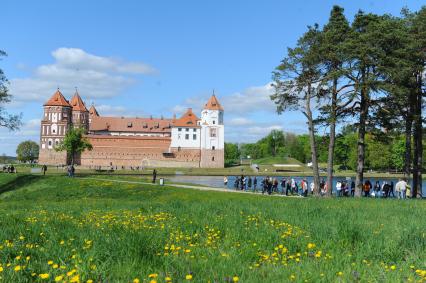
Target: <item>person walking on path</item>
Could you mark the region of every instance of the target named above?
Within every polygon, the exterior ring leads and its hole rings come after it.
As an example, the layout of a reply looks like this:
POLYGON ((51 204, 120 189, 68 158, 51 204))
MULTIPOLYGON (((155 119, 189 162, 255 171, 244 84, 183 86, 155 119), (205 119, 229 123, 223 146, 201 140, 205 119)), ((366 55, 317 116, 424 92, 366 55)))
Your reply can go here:
POLYGON ((337 181, 336 185, 337 197, 341 197, 342 196, 341 193, 342 187, 342 183, 339 181, 337 181))
POLYGON ((252 179, 249 175, 248 180, 248 190, 251 190, 252 188, 252 179))
POLYGON ((398 199, 405 199, 406 195, 407 184, 404 179, 399 179, 395 186, 395 191, 397 194, 398 199))
POLYGON ((228 181, 228 179, 226 175, 224 178, 224 186, 227 187, 228 181))
POLYGON ((45 175, 47 170, 47 166, 45 165, 43 165, 42 168, 43 175, 45 175))
POLYGON ((282 178, 281 183, 281 194, 284 194, 286 189, 286 179, 284 178, 282 178))
POLYGON ((156 183, 157 173, 156 169, 154 169, 152 175, 152 183, 155 184, 156 183))
POLYGON ((392 195, 395 199, 394 188, 394 183, 395 182, 391 181, 389 187, 389 191, 388 195, 390 198, 391 194, 392 194, 392 195))
POLYGON ((375 197, 380 197, 380 182, 377 180, 374 186, 375 197))
POLYGON ((257 190, 257 180, 256 175, 253 179, 253 189, 255 193, 257 190))
POLYGON ((368 197, 370 196, 371 184, 369 180, 366 180, 364 184, 364 197, 368 197))
POLYGON ((351 183, 351 192, 350 193, 352 197, 354 197, 355 191, 355 183, 353 180, 351 183))

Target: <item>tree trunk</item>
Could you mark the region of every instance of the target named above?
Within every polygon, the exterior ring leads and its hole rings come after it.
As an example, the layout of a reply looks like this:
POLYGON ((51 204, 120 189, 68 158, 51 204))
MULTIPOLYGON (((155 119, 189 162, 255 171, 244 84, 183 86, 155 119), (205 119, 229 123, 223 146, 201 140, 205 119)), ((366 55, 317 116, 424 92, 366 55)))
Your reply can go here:
POLYGON ((414 147, 413 170, 413 178, 412 197, 421 197, 422 191, 422 155, 423 151, 422 138, 422 102, 421 77, 421 73, 417 77, 417 83, 415 99, 414 128, 414 147))
POLYGON ((412 152, 411 154, 412 148, 411 149, 412 128, 413 115, 414 107, 413 98, 411 94, 410 96, 409 109, 407 115, 405 123, 405 148, 404 169, 404 176, 409 179, 411 172, 411 158, 412 152))
POLYGON ((366 124, 368 113, 368 93, 367 89, 365 85, 365 72, 363 72, 362 75, 361 99, 360 104, 360 113, 358 135, 358 142, 357 149, 358 153, 357 160, 356 185, 355 196, 360 197, 362 193, 363 183, 364 164, 365 158, 365 140, 366 124))
POLYGON ((330 125, 329 142, 328 152, 327 169, 327 196, 331 196, 333 188, 333 175, 334 157, 335 139, 337 108, 337 79, 334 79, 333 82, 332 92, 331 109, 330 125))
POLYGON ((317 152, 317 150, 315 138, 315 130, 313 121, 312 112, 310 107, 311 93, 311 88, 309 85, 308 89, 308 93, 306 99, 305 108, 306 112, 306 116, 308 120, 309 133, 310 141, 311 152, 312 162, 313 173, 314 185, 314 195, 319 197, 320 193, 320 181, 318 165, 317 152))

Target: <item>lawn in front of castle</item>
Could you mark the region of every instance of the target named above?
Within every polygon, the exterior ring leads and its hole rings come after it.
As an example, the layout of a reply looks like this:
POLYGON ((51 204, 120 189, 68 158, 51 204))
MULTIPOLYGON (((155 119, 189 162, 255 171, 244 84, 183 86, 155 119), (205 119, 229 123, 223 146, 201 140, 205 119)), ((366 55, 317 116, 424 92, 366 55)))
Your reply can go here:
POLYGON ((284 282, 292 280, 299 282, 341 282, 356 281, 391 282, 426 280, 426 202, 419 200, 406 201, 375 199, 343 199, 289 198, 184 189, 79 178, 69 178, 59 175, 47 176, 0 174, 0 281, 9 282, 234 282, 284 282))

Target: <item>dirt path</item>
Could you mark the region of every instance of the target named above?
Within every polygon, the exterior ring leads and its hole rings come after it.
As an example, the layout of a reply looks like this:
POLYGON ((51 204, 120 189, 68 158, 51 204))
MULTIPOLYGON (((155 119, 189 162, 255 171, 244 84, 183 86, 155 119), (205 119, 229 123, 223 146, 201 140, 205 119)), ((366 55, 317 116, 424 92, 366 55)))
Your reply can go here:
MULTIPOLYGON (((178 188, 188 189, 192 189, 206 191, 214 191, 232 193, 250 194, 257 195, 263 195, 260 193, 250 192, 238 190, 232 190, 223 188, 211 187, 203 186, 191 185, 175 184, 171 183, 166 185, 166 186, 178 188)), ((98 178, 88 177, 79 177, 82 179, 86 179, 103 181, 107 181, 119 183, 138 184, 148 185, 152 185, 154 184, 148 182, 134 181, 119 180, 113 179, 98 178)), ((302 198, 299 196, 289 196, 277 194, 273 194, 272 197, 293 197, 302 198)), ((161 186, 158 184, 156 184, 156 186, 161 186)), ((266 196, 268 196, 267 193, 266 196)))

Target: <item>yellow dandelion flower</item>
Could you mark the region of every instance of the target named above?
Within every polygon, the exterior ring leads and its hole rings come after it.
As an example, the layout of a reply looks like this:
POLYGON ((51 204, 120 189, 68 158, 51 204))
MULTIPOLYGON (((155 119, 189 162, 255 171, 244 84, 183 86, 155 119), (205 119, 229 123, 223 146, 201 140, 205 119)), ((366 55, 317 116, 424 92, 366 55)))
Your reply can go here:
POLYGON ((85 282, 87 283, 93 283, 93 280, 90 279, 85 282))
POLYGON ((239 277, 238 276, 234 276, 232 279, 233 282, 238 282, 239 281, 239 277))
POLYGON ((76 276, 73 276, 70 280, 71 283, 76 283, 80 282, 80 280, 79 275, 74 275, 76 276))
POLYGON ((42 279, 48 279, 49 278, 49 274, 45 273, 43 274, 39 274, 39 277, 42 279))
POLYGON ((134 280, 133 278, 133 283, 138 283, 141 281, 137 278, 135 278, 134 280))
POLYGON ((165 281, 167 282, 171 282, 173 280, 169 277, 165 277, 165 281))
POLYGON ((67 271, 67 276, 71 276, 77 271, 74 269, 72 270, 68 272, 67 271))
POLYGON ((394 266, 393 264, 390 268, 391 270, 395 270, 396 268, 395 264, 394 266))
POLYGON ((27 256, 26 259, 28 262, 30 260, 30 256, 27 256))
POLYGON ((47 265, 52 265, 53 263, 52 259, 51 261, 50 259, 47 263, 49 264, 47 265))
POLYGON ((187 274, 189 275, 186 275, 185 279, 188 280, 192 280, 193 276, 191 274, 187 274))
POLYGON ((308 243, 307 247, 308 249, 312 249, 315 248, 316 245, 313 243, 308 243))
POLYGON ((4 271, 2 270, 4 270, 2 266, 0 266, 0 273, 4 271))
POLYGON ((149 283, 157 283, 157 280, 153 279, 149 281, 151 282, 149 283))
POLYGON ((14 267, 14 271, 17 272, 21 270, 21 266, 17 265, 19 266, 16 266, 14 267))
POLYGON ((60 282, 63 278, 63 276, 61 275, 55 277, 55 282, 60 282))
POLYGON ((148 277, 151 278, 157 278, 158 276, 158 274, 154 273, 153 274, 149 274, 148 277))
POLYGON ((57 269, 59 267, 58 264, 53 264, 52 268, 53 267, 55 269, 57 269))
POLYGON ((20 260, 21 258, 21 256, 16 256, 15 258, 16 260, 20 260))
POLYGON ((338 276, 342 276, 343 274, 343 272, 339 271, 337 274, 338 276))

